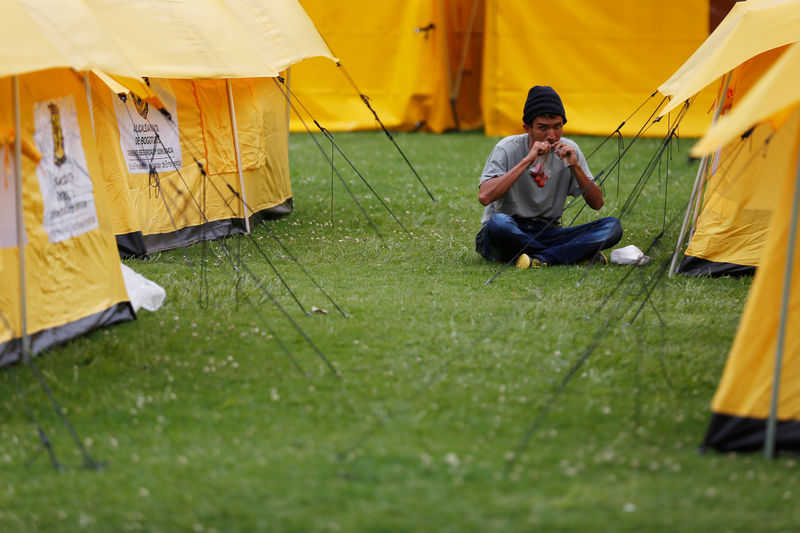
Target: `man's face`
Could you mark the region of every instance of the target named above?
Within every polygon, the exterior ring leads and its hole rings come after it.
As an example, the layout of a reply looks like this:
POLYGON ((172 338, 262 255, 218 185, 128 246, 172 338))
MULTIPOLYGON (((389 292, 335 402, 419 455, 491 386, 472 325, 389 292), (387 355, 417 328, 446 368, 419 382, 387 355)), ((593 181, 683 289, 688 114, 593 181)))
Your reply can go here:
POLYGON ((529 135, 530 144, 537 141, 546 141, 552 144, 560 140, 563 128, 563 117, 548 118, 543 116, 539 116, 534 119, 532 125, 524 125, 524 129, 529 135))

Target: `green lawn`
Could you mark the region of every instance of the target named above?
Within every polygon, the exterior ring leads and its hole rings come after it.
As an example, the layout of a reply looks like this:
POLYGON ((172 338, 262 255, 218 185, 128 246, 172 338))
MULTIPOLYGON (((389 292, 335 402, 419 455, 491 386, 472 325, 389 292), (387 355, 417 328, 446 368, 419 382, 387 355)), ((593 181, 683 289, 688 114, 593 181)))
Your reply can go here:
MULTIPOLYGON (((645 184, 638 201, 623 215, 623 245, 636 244, 653 258, 648 267, 559 267, 522 271, 511 268, 486 285, 501 265, 485 263, 473 250, 482 208, 477 201, 477 178, 496 139, 477 134, 399 134, 396 139, 438 201, 433 202, 383 133, 336 134, 343 150, 412 234, 408 236, 337 155, 336 163, 384 239, 380 239, 337 179, 331 189, 331 170, 308 135, 292 135, 290 150, 295 212, 254 230, 253 235, 161 254, 128 265, 167 288, 167 302, 157 313, 141 312, 137 321, 100 331, 36 358, 37 364, 93 458, 103 463, 102 470, 83 470, 81 455, 32 375, 24 366, 0 371, 0 531, 437 532, 594 531, 795 531, 800 525, 796 460, 696 453, 709 418, 709 407, 751 280, 658 278, 676 240, 679 220, 698 164, 685 156, 692 141, 682 141, 670 155, 645 184), (38 436, 15 385, 15 376, 66 470, 56 471, 40 448, 38 436), (343 316, 275 243, 275 234, 349 317, 343 316), (321 308, 330 313, 304 314, 271 271, 261 252, 269 256, 306 310, 321 308), (237 275, 226 261, 227 253, 244 259, 237 275), (302 331, 302 336, 274 305, 273 296, 302 331)), ((605 184, 606 206, 600 214, 617 215, 658 145, 657 140, 639 141, 623 161, 619 185, 615 171, 605 184)), ((610 142, 589 163, 596 173, 617 156, 616 142, 610 142)), ((588 154, 601 139, 576 138, 588 154)), ((578 222, 601 215, 582 211, 578 222)), ((571 206, 564 220, 579 213, 571 206)))

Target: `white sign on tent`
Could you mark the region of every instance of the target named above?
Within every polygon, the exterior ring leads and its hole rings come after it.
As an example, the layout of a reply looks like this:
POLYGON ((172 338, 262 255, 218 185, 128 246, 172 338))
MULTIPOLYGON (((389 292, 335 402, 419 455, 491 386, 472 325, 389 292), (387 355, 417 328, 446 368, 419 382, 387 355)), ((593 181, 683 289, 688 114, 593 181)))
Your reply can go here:
POLYGON ((182 166, 182 155, 178 125, 176 97, 165 83, 161 83, 156 80, 150 80, 150 87, 158 96, 171 116, 171 121, 155 109, 150 108, 147 102, 129 93, 125 97, 125 101, 116 96, 113 99, 115 112, 119 129, 121 147, 129 172, 133 174, 149 173, 151 167, 157 171, 171 171, 182 166))
POLYGON ((88 174, 87 165, 82 143, 74 97, 70 95, 34 104, 35 133, 34 138, 37 147, 43 156, 37 167, 36 172, 44 204, 43 226, 48 235, 50 242, 56 243, 85 233, 98 227, 98 220, 95 206, 92 181, 88 174))

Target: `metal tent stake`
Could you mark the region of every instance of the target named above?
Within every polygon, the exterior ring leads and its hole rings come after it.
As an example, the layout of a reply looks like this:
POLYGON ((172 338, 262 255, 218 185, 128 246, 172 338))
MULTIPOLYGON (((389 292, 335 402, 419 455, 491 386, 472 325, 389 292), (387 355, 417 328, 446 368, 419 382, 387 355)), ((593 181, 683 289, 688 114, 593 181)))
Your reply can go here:
POLYGON ((784 349, 789 300, 792 286, 792 277, 798 221, 798 212, 800 208, 800 157, 798 157, 794 193, 794 197, 787 250, 787 256, 778 333, 776 343, 775 365, 772 392, 769 415, 767 422, 765 445, 764 449, 765 457, 771 459, 775 454, 775 439, 780 381, 784 349))
POLYGON ((245 187, 243 177, 240 148, 238 134, 237 123, 235 113, 232 85, 228 77, 226 84, 231 122, 237 169, 241 193, 240 202, 245 224, 246 233, 250 233, 250 223, 249 218, 253 213, 248 214, 248 210, 246 200, 245 187))

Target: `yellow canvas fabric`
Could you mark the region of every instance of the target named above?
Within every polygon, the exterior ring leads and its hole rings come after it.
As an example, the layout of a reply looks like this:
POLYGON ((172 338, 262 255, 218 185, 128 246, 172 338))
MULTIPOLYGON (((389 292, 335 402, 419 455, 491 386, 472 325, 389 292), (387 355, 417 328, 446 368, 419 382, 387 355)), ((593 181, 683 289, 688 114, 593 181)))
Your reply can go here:
POLYGON ((232 13, 220 2, 201 0, 190 2, 165 2, 157 0, 140 0, 133 2, 121 2, 114 0, 87 0, 89 7, 114 38, 142 75, 157 77, 186 78, 213 78, 278 75, 276 71, 259 51, 254 41, 232 13))
MULTIPOLYGON (((634 0, 596 2, 588 0, 536 5, 521 1, 408 1, 331 3, 323 0, 300 0, 336 56, 387 127, 400 130, 420 129, 439 132, 456 127, 450 99, 457 96, 458 126, 465 130, 483 125, 488 135, 518 134, 521 127, 521 112, 528 89, 535 84, 552 84, 563 96, 569 117, 567 132, 607 135, 614 131, 707 36, 708 4, 683 0, 673 9, 634 0), (549 21, 532 27, 527 22, 535 8, 536 19, 549 21), (471 28, 467 51, 461 70, 466 31, 471 28)), ((291 88, 299 100, 324 127, 333 130, 364 130, 378 127, 374 116, 337 66, 314 58, 292 68, 290 75, 291 88)), ((708 126, 714 95, 713 90, 704 92, 681 126, 680 135, 699 136, 708 126)), ((621 128, 626 135, 635 134, 663 97, 654 98, 639 120, 621 128)), ((650 129, 646 135, 664 135, 668 126, 668 118, 650 129)), ((291 131, 306 131, 301 121, 292 116, 291 131)), ((314 124, 304 115, 313 132, 314 124)))
MULTIPOLYGON (((778 190, 778 199, 762 261, 759 265, 724 372, 711 406, 715 413, 744 417, 764 418, 768 415, 772 387, 781 299, 783 292, 792 205, 795 193, 798 156, 800 149, 800 107, 783 127, 791 129, 795 140, 790 150, 772 153, 771 157, 786 159, 787 172, 773 177, 774 185, 778 190)), ((781 420, 800 420, 800 328, 796 327, 800 319, 800 291, 797 287, 797 279, 800 274, 800 239, 797 239, 793 261, 793 275, 787 328, 777 417, 781 420)))
POLYGON ((77 0, 9 0, 3 3, 3 15, 0 19, 0 48, 3 52, 3 60, 0 64, 0 76, 7 76, 60 67, 70 67, 77 71, 96 69, 111 73, 114 80, 128 89, 133 90, 146 97, 151 96, 127 57, 110 34, 84 2, 77 0))
MULTIPOLYGON (((671 2, 668 10, 663 3, 634 0, 579 0, 533 4, 519 0, 487 0, 482 97, 486 134, 505 135, 521 132, 523 103, 532 85, 550 85, 559 93, 564 103, 568 121, 565 133, 609 135, 654 92, 660 83, 696 49, 708 34, 708 3, 690 0, 671 2)), ((714 92, 702 93, 679 129, 682 136, 700 136, 710 122, 708 111, 714 99, 714 92)), ((626 136, 635 134, 663 97, 657 94, 639 114, 621 129, 626 136)), ((647 135, 663 135, 667 130, 667 119, 648 130, 647 135)))
POLYGON ((244 171, 245 196, 247 200, 246 212, 248 216, 282 204, 293 197, 291 183, 288 150, 288 139, 287 106, 285 98, 272 79, 259 78, 246 80, 233 80, 232 84, 235 106, 239 142, 244 171))
MULTIPOLYGON (((347 2, 331 2, 324 0, 301 0, 302 5, 361 93, 367 96, 382 122, 389 128, 406 130, 418 128, 430 120, 435 102, 444 102, 445 110, 427 126, 440 130, 449 112, 449 93, 443 61, 445 32, 438 26, 437 3, 426 0, 393 0, 379 3, 362 0, 347 2)), ((291 89, 299 101, 323 127, 333 130, 364 130, 378 127, 374 116, 362 101, 360 95, 337 66, 317 57, 294 66, 290 73, 291 89)), ((291 131, 305 131, 302 121, 292 114, 291 131)), ((318 131, 306 114, 302 117, 313 131, 318 131)))
POLYGON ((790 149, 795 141, 794 134, 784 130, 778 132, 765 144, 767 138, 774 133, 769 124, 762 124, 755 129, 749 138, 726 147, 720 158, 720 170, 710 178, 705 195, 705 203, 699 217, 686 254, 711 261, 753 266, 759 265, 767 238, 773 213, 780 191, 772 184, 773 176, 783 176, 787 171, 785 158, 773 157, 790 149))
MULTIPOLYGON (((225 80, 167 80, 153 78, 150 83, 166 102, 173 102, 174 119, 166 122, 154 109, 145 121, 128 107, 122 112, 118 96, 96 83, 94 87, 95 130, 107 189, 114 205, 120 205, 114 212, 114 225, 117 235, 141 230, 143 236, 169 234, 184 228, 200 226, 209 222, 244 218, 245 210, 241 200, 230 190, 241 191, 225 80), (120 136, 133 130, 133 143, 123 143, 120 136), (129 156, 129 150, 143 148, 142 156, 129 156), (148 169, 152 163, 157 167, 158 176, 151 176, 148 169), (159 127, 159 141, 148 129, 159 127), (150 159, 154 148, 157 152, 155 164, 150 159), (160 153, 171 147, 171 155, 160 153)), ((246 201, 252 210, 256 212, 282 203, 291 197, 288 167, 288 142, 285 101, 271 78, 232 80, 246 201)))
POLYGON ((255 43, 258 51, 265 56, 270 65, 277 71, 282 71, 301 60, 312 57, 324 57, 331 60, 335 59, 312 22, 298 2, 294 0, 226 0, 225 4, 255 43))
MULTIPOLYGON (((233 93, 242 168, 245 187, 246 211, 248 216, 280 204, 292 197, 288 158, 288 138, 285 98, 272 79, 256 78, 231 81, 233 93)), ((240 191, 229 111, 226 84, 212 80, 198 81, 194 82, 197 88, 197 99, 203 119, 203 132, 209 176, 237 182, 231 186, 240 191)), ((243 218, 240 210, 236 218, 243 218)), ((225 193, 230 195, 230 191, 226 189, 225 193)))
POLYGON ((137 76, 136 72, 99 21, 82 1, 75 0, 9 0, 3 3, 3 15, 0 19, 0 49, 4 50, 3 60, 0 64, 0 77, 57 67, 70 66, 77 70, 87 70, 97 68, 122 75, 137 76))
MULTIPOLYGON (((100 312, 128 299, 123 280, 107 202, 102 182, 84 85, 72 70, 57 69, 20 76, 20 107, 23 139, 36 144, 44 156, 38 164, 28 157, 23 157, 23 203, 27 242, 25 246, 28 332, 32 334, 60 326, 100 312), (55 159, 63 161, 58 168, 72 170, 54 176, 41 171, 49 163, 51 168, 55 159), (52 103, 50 122, 40 120, 37 132, 36 117, 47 110, 52 103), (48 191, 57 193, 46 198, 41 190, 44 182, 48 191), (90 197, 93 208, 83 205, 90 197), (81 182, 80 188, 68 185, 81 182)), ((15 232, 15 226, 4 216, 0 236, 6 246, 0 246, 0 307, 3 317, 0 321, 0 344, 20 336, 20 289, 18 277, 18 252, 16 246, 8 246, 9 231, 15 232)), ((0 80, 0 129, 13 132, 13 117, 11 83, 8 77, 0 80)), ((8 205, 10 190, 8 179, 12 165, 7 151, 1 163, 5 166, 0 186, 3 205, 8 205)))
POLYGON ((717 122, 692 149, 694 155, 704 155, 735 138, 754 124, 770 117, 770 123, 775 129, 779 128, 788 115, 787 110, 800 99, 800 93, 797 89, 800 85, 800 42, 785 48, 785 52, 770 65, 770 70, 764 74, 752 88, 746 101, 732 109, 730 113, 717 122))
MULTIPOLYGON (((121 132, 134 129, 133 120, 143 122, 133 111, 127 121, 124 112, 119 119, 115 105, 119 105, 118 97, 108 89, 95 84, 92 96, 94 105, 95 131, 98 149, 101 155, 102 173, 113 206, 115 233, 120 234, 141 230, 143 234, 174 232, 173 219, 178 228, 199 223, 199 212, 194 206, 193 200, 198 194, 200 172, 189 157, 187 165, 182 158, 174 160, 180 171, 171 170, 168 158, 159 158, 164 166, 158 169, 158 179, 151 179, 147 169, 150 154, 145 152, 140 156, 142 169, 135 172, 128 171, 128 160, 135 164, 140 159, 136 156, 127 156, 126 152, 132 148, 129 142, 123 149, 120 138, 121 132)), ((180 134, 176 128, 162 125, 162 135, 171 134, 182 145, 195 143, 203 138, 199 131, 199 113, 192 113, 192 106, 179 106, 174 116, 184 130, 180 134)), ((174 101, 188 100, 195 101, 192 82, 176 82, 177 89, 169 81, 155 79, 151 81, 155 87, 164 88, 172 95, 174 101)), ((135 138, 133 149, 157 150, 162 147, 145 131, 135 138)), ((204 162, 204 155, 200 152, 199 156, 204 162)))
POLYGON ((103 140, 103 136, 109 134, 106 125, 113 117, 113 111, 107 100, 110 93, 109 89, 99 77, 92 75, 91 82, 92 103, 100 166, 103 170, 102 174, 104 187, 111 209, 112 226, 115 236, 135 232, 141 232, 141 225, 131 197, 126 173, 122 172, 124 168, 119 162, 121 156, 120 149, 108 149, 109 141, 103 140))
MULTIPOLYGON (((756 127, 746 139, 737 139, 715 154, 710 167, 712 171, 705 188, 704 203, 686 254, 711 261, 757 266, 761 257, 779 191, 770 184, 774 176, 782 176, 788 171, 786 158, 773 156, 791 150, 795 141, 793 129, 789 128, 775 132, 769 123, 762 123, 756 127)), ((784 51, 780 48, 763 53, 743 63, 732 72, 724 107, 734 114, 754 85, 784 51)))
POLYGON ((90 74, 99 79, 109 88, 114 92, 119 93, 132 92, 158 108, 162 108, 164 104, 160 100, 150 89, 146 82, 141 78, 131 78, 115 75, 111 75, 97 69, 92 69, 91 72, 87 71, 86 75, 90 74))
POLYGON ((658 88, 661 93, 673 97, 670 105, 665 108, 665 112, 701 90, 748 59, 766 51, 795 42, 800 39, 800 0, 750 0, 736 3, 729 13, 711 35, 671 77, 658 88))
POLYGON ((190 2, 165 2, 161 0, 140 0, 133 2, 120 2, 116 0, 87 0, 88 7, 114 38, 141 75, 183 79, 276 76, 279 71, 304 58, 319 55, 330 57, 330 53, 300 6, 295 2, 284 0, 232 0, 225 2, 210 0, 197 0, 190 2))

